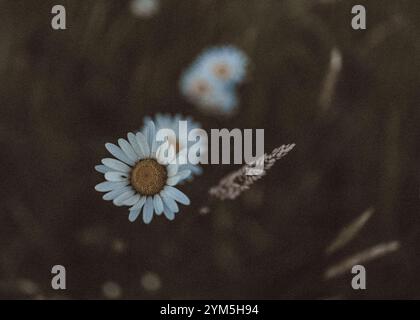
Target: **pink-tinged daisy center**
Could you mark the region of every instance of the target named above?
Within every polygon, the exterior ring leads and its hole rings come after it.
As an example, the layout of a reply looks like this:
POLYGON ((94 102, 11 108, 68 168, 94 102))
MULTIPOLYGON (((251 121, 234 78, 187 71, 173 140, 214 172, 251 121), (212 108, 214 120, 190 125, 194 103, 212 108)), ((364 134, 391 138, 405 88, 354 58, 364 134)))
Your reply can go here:
POLYGON ((165 167, 159 164, 156 160, 152 159, 146 159, 138 162, 133 169, 131 173, 131 184, 141 195, 145 195, 149 196, 157 194, 163 189, 166 183, 167 177, 167 172, 165 167))
POLYGON ((197 80, 193 83, 192 87, 192 91, 193 95, 199 96, 203 96, 209 93, 211 90, 210 86, 207 81, 203 80, 197 80))
POLYGON ((226 63, 222 62, 221 62, 214 65, 213 71, 216 77, 222 79, 226 80, 229 79, 230 75, 230 69, 229 67, 226 63))

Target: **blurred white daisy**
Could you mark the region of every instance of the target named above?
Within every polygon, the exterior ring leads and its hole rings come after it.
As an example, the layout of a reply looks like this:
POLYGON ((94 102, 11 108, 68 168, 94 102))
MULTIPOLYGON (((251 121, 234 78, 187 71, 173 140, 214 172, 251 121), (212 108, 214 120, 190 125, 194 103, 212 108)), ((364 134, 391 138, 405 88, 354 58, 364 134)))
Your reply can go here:
POLYGON ((132 0, 131 3, 131 11, 135 16, 143 18, 148 18, 153 16, 158 12, 160 4, 159 5, 159 0, 132 0))
POLYGON ((247 56, 240 50, 232 46, 224 46, 209 49, 199 56, 195 62, 185 71, 181 77, 180 84, 181 93, 191 102, 205 112, 216 114, 222 114, 229 115, 234 112, 239 103, 235 87, 245 79, 248 62, 247 56))
POLYGON ((201 68, 203 72, 210 75, 219 81, 229 84, 233 83, 237 84, 243 81, 246 75, 246 70, 248 63, 248 59, 244 52, 233 46, 223 46, 208 49, 199 57, 197 62, 198 64, 197 68, 201 68))
POLYGON ((202 70, 197 68, 197 65, 194 65, 190 68, 182 75, 180 83, 180 89, 183 95, 189 99, 192 103, 200 105, 204 101, 209 99, 215 95, 217 95, 221 88, 220 84, 207 74, 203 73, 202 70))
MULTIPOLYGON (((188 150, 192 145, 196 144, 196 141, 188 141, 188 137, 181 137, 179 133, 180 127, 180 121, 187 121, 187 129, 186 136, 194 129, 201 129, 201 125, 193 120, 191 117, 184 117, 179 114, 172 116, 168 114, 159 114, 159 113, 155 115, 154 119, 147 117, 145 119, 145 126, 142 130, 143 132, 147 129, 145 128, 152 120, 156 126, 156 131, 163 129, 168 129, 173 130, 176 136, 174 141, 169 141, 170 144, 175 147, 176 154, 182 156, 188 160, 188 150)), ((187 163, 179 165, 179 170, 183 170, 185 169, 190 170, 192 174, 187 178, 188 180, 192 179, 194 175, 198 175, 202 173, 202 169, 200 164, 187 163)), ((200 154, 200 156, 206 156, 208 147, 206 140, 200 138, 200 150, 205 154, 200 154)))
POLYGON ((211 113, 217 115, 217 114, 232 115, 237 109, 238 103, 239 103, 236 91, 230 88, 220 88, 214 95, 207 97, 201 101, 201 103, 197 106, 206 113, 211 113))
POLYGON ((122 290, 121 286, 117 283, 112 281, 107 281, 107 282, 103 284, 102 289, 104 296, 108 299, 109 299, 113 300, 121 298, 122 294, 122 290))
POLYGON ((238 100, 235 91, 231 85, 227 85, 225 86, 214 78, 198 69, 193 68, 189 70, 182 76, 180 84, 180 89, 183 95, 192 103, 205 112, 213 114, 217 113, 226 114, 231 114, 238 104, 238 100))
POLYGON ((178 170, 178 165, 169 161, 162 150, 171 150, 174 155, 173 145, 168 147, 168 141, 164 142, 166 147, 156 141, 156 131, 154 123, 149 122, 146 133, 139 132, 135 134, 130 132, 127 136, 128 140, 118 139, 118 146, 107 142, 104 147, 116 158, 108 158, 102 159, 102 165, 96 166, 96 170, 104 174, 106 181, 95 186, 96 191, 105 192, 103 200, 112 201, 117 206, 129 206, 129 221, 134 222, 142 211, 143 223, 150 223, 154 214, 159 215, 164 214, 169 220, 173 220, 179 209, 177 202, 186 205, 190 204, 189 198, 174 186, 191 174, 191 170, 178 170))

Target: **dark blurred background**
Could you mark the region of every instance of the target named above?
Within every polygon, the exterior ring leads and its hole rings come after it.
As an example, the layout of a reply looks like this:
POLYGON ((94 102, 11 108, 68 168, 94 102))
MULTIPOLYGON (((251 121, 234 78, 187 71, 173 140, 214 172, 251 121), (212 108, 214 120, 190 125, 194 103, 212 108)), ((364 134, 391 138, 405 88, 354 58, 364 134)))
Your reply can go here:
POLYGON ((416 0, 176 0, 162 0, 155 16, 145 20, 130 13, 129 1, 94 0, 40 1, 2 0, 0 4, 0 197, 0 297, 32 299, 158 299, 325 299, 420 298, 419 252, 420 246, 419 228, 420 98, 420 2, 416 0), (250 190, 234 201, 209 201, 208 189, 237 166, 206 166, 204 174, 181 188, 192 200, 192 206, 184 207, 173 223, 158 217, 149 225, 128 222, 128 211, 103 200, 93 187, 104 178, 92 168, 107 154, 103 143, 112 142, 141 126, 144 117, 158 112, 180 113, 192 116, 206 128, 264 128, 266 152, 284 143, 296 143, 297 147, 250 190), (244 50, 251 60, 247 81, 240 89, 240 112, 232 118, 214 117, 203 114, 183 99, 178 89, 178 80, 182 72, 206 47, 231 43, 244 50), (325 276, 326 270, 354 254, 390 241, 399 241, 398 249, 366 262, 367 290, 352 290, 350 270, 331 278, 325 276), (331 255, 325 252, 338 233, 369 208, 375 213, 352 240, 331 255), (67 291, 56 291, 51 288, 51 267, 57 264, 65 265, 67 272, 67 291), (58 3, 67 9, 67 31, 54 31, 51 27, 51 7, 58 3), (351 28, 351 7, 357 4, 365 5, 367 12, 367 30, 356 31, 351 28), (342 61, 331 64, 331 51, 342 61), (201 207, 210 207, 210 212, 204 215, 201 207))

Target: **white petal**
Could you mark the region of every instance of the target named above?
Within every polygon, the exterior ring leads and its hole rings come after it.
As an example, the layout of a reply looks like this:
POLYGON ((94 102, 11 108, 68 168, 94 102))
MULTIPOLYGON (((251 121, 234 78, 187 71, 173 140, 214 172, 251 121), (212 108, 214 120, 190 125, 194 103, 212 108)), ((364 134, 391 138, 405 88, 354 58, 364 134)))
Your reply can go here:
POLYGON ((118 189, 124 187, 128 184, 128 181, 118 182, 112 182, 107 181, 100 183, 95 186, 95 190, 101 192, 106 192, 118 189))
POLYGON ((177 156, 178 158, 178 162, 183 164, 188 164, 188 150, 189 149, 186 148, 182 149, 182 150, 178 152, 177 156))
POLYGON ((144 223, 148 224, 152 221, 154 208, 153 206, 153 202, 152 197, 147 197, 147 199, 145 205, 143 209, 143 219, 144 223))
POLYGON ((105 174, 106 172, 113 171, 113 170, 109 168, 104 165, 96 165, 95 168, 96 171, 101 173, 105 174))
POLYGON ((134 222, 136 220, 140 213, 141 209, 140 207, 140 209, 130 210, 129 216, 128 218, 130 222, 134 222))
POLYGON ((129 141, 133 149, 136 153, 137 154, 139 159, 143 159, 145 156, 144 152, 143 152, 138 143, 136 137, 133 133, 129 132, 127 135, 129 141))
POLYGON ((147 126, 147 131, 148 143, 150 147, 151 151, 151 154, 154 154, 156 150, 157 147, 156 142, 156 130, 155 125, 153 121, 150 121, 148 125, 147 126))
POLYGON ((170 146, 168 141, 166 140, 164 143, 160 144, 155 153, 151 154, 155 156, 159 164, 166 165, 168 162, 168 157, 165 155, 168 154, 169 156, 169 148, 170 146))
POLYGON ((134 191, 133 190, 129 190, 131 191, 128 191, 115 198, 113 201, 114 205, 118 206, 122 206, 124 205, 124 201, 130 198, 134 195, 134 191))
POLYGON ((144 134, 140 132, 139 131, 136 135, 136 139, 138 143, 139 146, 143 152, 146 158, 150 156, 150 150, 149 146, 147 142, 147 140, 144 134))
POLYGON ((164 214, 168 220, 174 220, 175 216, 174 212, 172 211, 165 205, 164 208, 164 214))
POLYGON ((179 210, 178 206, 175 201, 171 197, 166 195, 166 194, 163 189, 160 193, 162 199, 165 205, 168 206, 169 209, 174 212, 178 212, 179 210))
POLYGON ((106 143, 105 146, 108 151, 115 157, 123 162, 133 166, 135 163, 135 162, 129 159, 121 149, 117 146, 111 143, 106 143))
POLYGON ((124 173, 118 172, 109 172, 105 173, 105 179, 109 181, 116 182, 124 181, 128 181, 128 175, 124 173))
POLYGON ((111 191, 105 194, 104 194, 102 198, 107 201, 115 199, 117 197, 127 191, 131 190, 133 189, 129 186, 128 186, 126 187, 125 187, 111 191))
POLYGON ((144 196, 142 196, 137 203, 133 205, 130 209, 130 210, 134 210, 141 209, 146 201, 146 197, 144 196))
POLYGON ((181 181, 187 178, 191 175, 191 170, 184 170, 173 176, 168 178, 166 184, 170 186, 174 186, 180 182, 181 181))
POLYGON ((161 198, 157 193, 153 198, 153 202, 156 214, 159 215, 163 212, 163 203, 161 198))
MULTIPOLYGON (((147 126, 148 123, 152 121, 153 121, 151 117, 149 116, 145 116, 143 120, 144 125, 147 126)), ((155 120, 157 117, 157 115, 155 115, 155 120)))
POLYGON ((125 200, 124 200, 122 204, 126 206, 132 206, 138 202, 140 198, 140 195, 139 194, 135 194, 129 198, 125 200))
POLYGON ((191 165, 193 166, 189 166, 190 170, 191 170, 192 174, 197 175, 201 175, 203 173, 203 169, 200 166, 196 165, 191 165))
POLYGON ((155 153, 158 163, 163 165, 170 164, 177 164, 176 154, 175 151, 175 147, 166 140, 165 142, 159 145, 160 146, 156 148, 156 153, 155 153))
POLYGON ((191 173, 191 170, 185 170, 178 172, 177 176, 178 174, 180 178, 180 180, 183 180, 189 177, 190 177, 191 173))
POLYGON ((164 190, 166 193, 168 195, 178 202, 185 205, 189 205, 190 203, 190 201, 188 197, 181 191, 176 188, 169 186, 165 186, 164 190))
POLYGON ((138 157, 131 146, 127 140, 120 138, 118 141, 118 143, 121 148, 127 156, 128 158, 134 162, 138 160, 138 157))
POLYGON ((169 164, 167 167, 167 173, 168 177, 172 177, 173 176, 177 173, 178 169, 178 165, 174 164, 169 164))
POLYGON ((176 185, 180 180, 180 177, 178 175, 174 175, 176 176, 169 177, 166 182, 167 185, 172 186, 176 185))
POLYGON ((118 160, 109 158, 105 158, 107 159, 102 159, 102 163, 108 167, 115 170, 121 172, 128 173, 132 170, 131 169, 129 166, 122 162, 118 160))

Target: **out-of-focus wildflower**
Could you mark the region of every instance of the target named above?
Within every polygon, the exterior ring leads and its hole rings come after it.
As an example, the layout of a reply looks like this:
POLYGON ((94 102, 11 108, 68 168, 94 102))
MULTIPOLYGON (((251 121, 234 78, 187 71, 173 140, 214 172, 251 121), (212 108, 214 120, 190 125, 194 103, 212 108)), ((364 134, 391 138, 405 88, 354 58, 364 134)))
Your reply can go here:
POLYGON ((208 206, 203 206, 205 207, 201 207, 199 210, 199 214, 202 215, 206 215, 210 213, 211 211, 209 207, 208 206))
POLYGON ((208 49, 198 59, 198 68, 202 68, 204 73, 208 73, 217 80, 226 84, 238 84, 243 81, 246 75, 246 70, 248 63, 248 58, 242 51, 235 47, 231 46, 225 46, 208 49))
POLYGON ((151 272, 147 272, 142 276, 141 281, 142 287, 147 291, 153 292, 158 291, 161 287, 161 282, 160 277, 155 273, 151 272))
MULTIPOLYGON (((145 126, 153 120, 156 125, 156 130, 165 129, 169 129, 173 131, 176 135, 175 139, 169 142, 175 149, 177 156, 186 159, 188 163, 179 165, 179 170, 183 170, 186 169, 190 170, 192 174, 186 179, 190 181, 193 177, 193 175, 199 175, 202 173, 202 169, 199 164, 195 164, 189 163, 188 159, 188 150, 191 146, 196 144, 197 142, 188 140, 188 134, 194 129, 200 129, 201 125, 193 120, 191 117, 184 117, 179 114, 173 116, 168 114, 156 114, 154 118, 146 117, 145 120, 145 126), (187 130, 184 136, 181 136, 180 129, 180 121, 186 121, 187 126, 187 130)), ((200 150, 205 154, 199 156, 205 156, 207 152, 207 141, 201 138, 200 139, 200 150)), ((141 130, 144 131, 144 128, 141 130)))
POLYGON ((191 170, 178 170, 178 165, 165 154, 165 150, 169 150, 168 154, 174 154, 174 147, 168 145, 168 141, 162 142, 156 141, 156 131, 155 124, 151 121, 146 127, 145 134, 139 131, 135 134, 130 132, 127 136, 128 140, 120 138, 117 145, 107 142, 104 147, 116 158, 108 158, 102 159, 102 165, 96 166, 96 170, 104 174, 106 181, 98 184, 94 188, 100 192, 106 192, 103 197, 104 200, 111 201, 117 206, 129 206, 129 218, 131 222, 135 221, 142 211, 144 224, 150 223, 154 214, 159 215, 164 214, 169 220, 173 220, 179 209, 177 202, 186 205, 190 204, 189 198, 182 192, 175 187, 180 181, 186 178, 191 174, 191 170))
POLYGON ((214 114, 231 115, 235 112, 237 107, 239 103, 236 91, 230 88, 220 88, 215 95, 210 96, 203 100, 201 102, 198 106, 202 111, 214 114))
POLYGON ((148 18, 153 16, 158 12, 159 8, 160 5, 159 0, 132 0, 131 3, 131 11, 135 16, 143 18, 148 18))
POLYGON ((111 281, 107 281, 109 282, 104 283, 102 287, 102 289, 104 296, 108 299, 117 299, 121 298, 122 294, 122 290, 120 285, 118 283, 111 281))
POLYGON ((208 49, 202 54, 196 60, 183 74, 180 81, 180 89, 182 94, 194 104, 202 110, 209 113, 218 114, 232 114, 238 105, 238 99, 236 93, 236 86, 245 79, 248 59, 242 51, 232 46, 222 46, 208 49))
POLYGON ((183 95, 187 97, 192 103, 199 105, 217 95, 222 91, 222 87, 215 79, 211 77, 207 74, 200 72, 203 70, 198 69, 196 64, 195 64, 190 68, 182 75, 180 83, 180 89, 183 95))
POLYGON ((119 239, 114 239, 111 244, 111 247, 114 252, 118 254, 120 254, 126 251, 127 247, 127 245, 123 240, 119 239))

